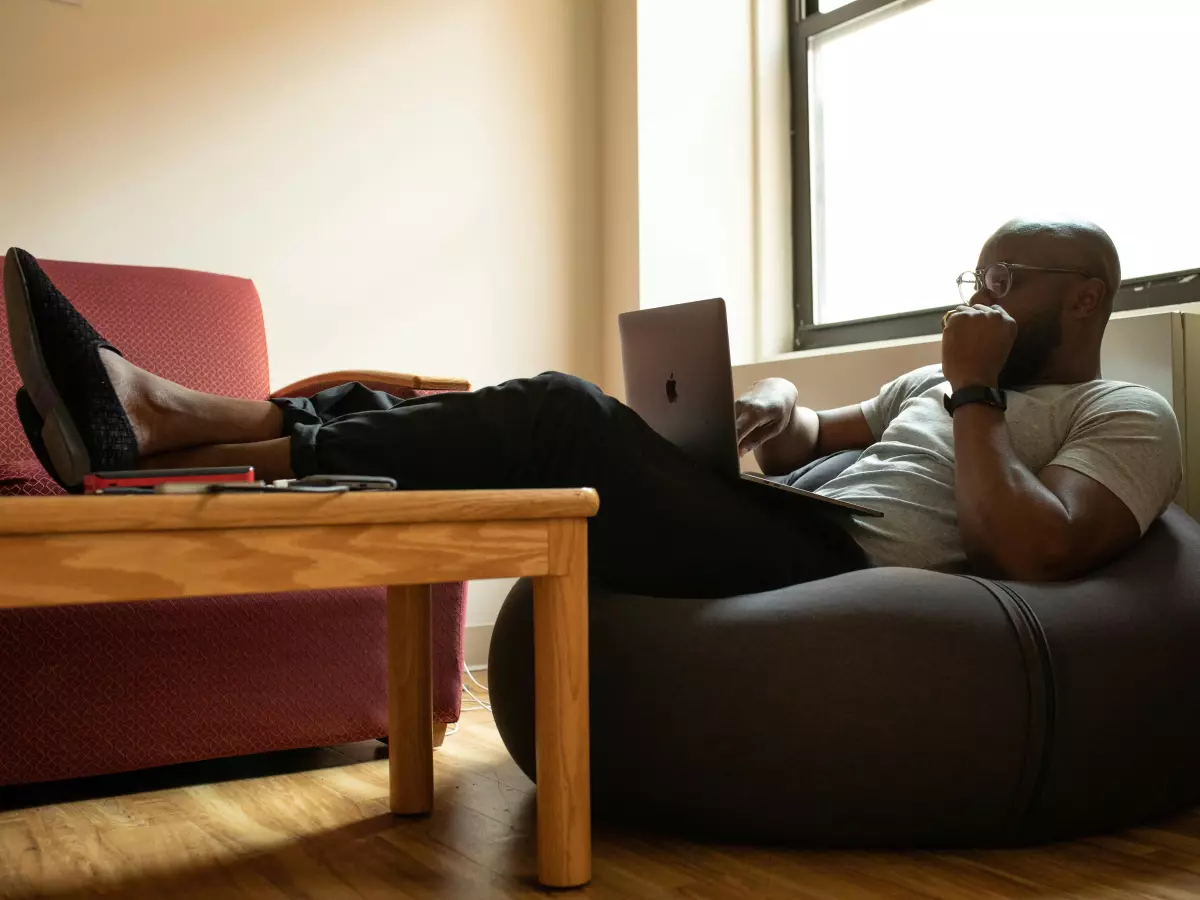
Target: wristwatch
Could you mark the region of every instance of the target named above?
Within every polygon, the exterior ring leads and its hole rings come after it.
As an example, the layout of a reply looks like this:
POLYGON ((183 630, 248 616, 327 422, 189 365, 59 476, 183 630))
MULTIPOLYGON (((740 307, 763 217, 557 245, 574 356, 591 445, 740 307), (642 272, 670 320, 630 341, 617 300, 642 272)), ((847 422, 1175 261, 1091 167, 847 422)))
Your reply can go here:
POLYGON ((994 407, 1003 411, 1007 409, 1007 401, 1005 392, 1001 389, 985 386, 967 386, 947 395, 944 400, 944 407, 951 416, 961 406, 974 403, 982 403, 994 407))

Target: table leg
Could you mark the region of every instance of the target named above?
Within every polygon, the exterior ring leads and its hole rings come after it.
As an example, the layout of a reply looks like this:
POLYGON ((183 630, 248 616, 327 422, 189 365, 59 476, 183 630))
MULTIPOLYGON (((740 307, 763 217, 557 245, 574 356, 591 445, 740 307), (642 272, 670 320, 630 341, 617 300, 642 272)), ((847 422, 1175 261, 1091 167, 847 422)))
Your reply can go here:
POLYGON ((535 579, 534 618, 537 792, 538 815, 538 868, 540 883, 552 887, 575 887, 589 882, 591 874, 590 742, 589 721, 587 577, 587 520, 564 520, 550 524, 551 572, 557 573, 535 579))
POLYGON ((426 814, 433 809, 433 756, 431 662, 431 587, 427 585, 389 587, 387 595, 389 737, 390 807, 393 813, 401 815, 426 814))

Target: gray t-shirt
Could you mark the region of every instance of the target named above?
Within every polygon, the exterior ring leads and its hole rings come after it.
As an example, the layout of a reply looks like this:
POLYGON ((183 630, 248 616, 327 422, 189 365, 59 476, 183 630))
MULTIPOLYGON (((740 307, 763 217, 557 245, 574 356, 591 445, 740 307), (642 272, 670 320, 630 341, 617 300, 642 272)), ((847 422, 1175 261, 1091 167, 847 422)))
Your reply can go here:
MULTIPOLYGON (((967 560, 958 529, 954 488, 955 454, 952 420, 942 405, 949 388, 938 365, 910 372, 883 387, 879 396, 860 405, 876 441, 852 467, 820 489, 821 494, 873 507, 885 513, 882 519, 855 517, 848 528, 875 566, 905 566, 952 571, 965 569, 967 560)), ((1087 475, 1112 491, 1133 512, 1143 533, 1177 495, 1182 475, 1180 431, 1172 409, 1162 396, 1140 385, 1098 380, 1074 385, 1048 385, 1008 392, 1007 418, 1017 456, 1035 475, 1048 465, 1063 466, 1087 475)))

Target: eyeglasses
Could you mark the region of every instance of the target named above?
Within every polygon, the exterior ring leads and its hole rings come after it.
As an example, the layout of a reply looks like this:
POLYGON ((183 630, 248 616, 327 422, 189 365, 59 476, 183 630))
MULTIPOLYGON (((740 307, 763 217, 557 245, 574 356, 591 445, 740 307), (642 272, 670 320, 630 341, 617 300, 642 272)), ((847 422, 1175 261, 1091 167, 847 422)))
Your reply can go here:
POLYGON ((975 294, 982 290, 987 292, 993 299, 998 300, 1007 295, 1013 286, 1015 271, 1032 271, 1054 273, 1076 274, 1089 278, 1096 277, 1086 271, 1068 268, 1033 266, 1002 262, 990 265, 984 269, 962 272, 956 280, 963 303, 970 304, 975 294))

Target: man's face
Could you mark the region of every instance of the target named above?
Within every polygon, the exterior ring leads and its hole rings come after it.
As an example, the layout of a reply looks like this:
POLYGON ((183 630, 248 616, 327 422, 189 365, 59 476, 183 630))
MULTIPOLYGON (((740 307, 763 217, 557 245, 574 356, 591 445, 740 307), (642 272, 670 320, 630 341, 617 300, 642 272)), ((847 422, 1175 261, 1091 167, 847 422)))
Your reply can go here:
MULTIPOLYGON (((1062 342, 1062 307, 1070 284, 1062 274, 1018 270, 1013 270, 1013 280, 1006 295, 998 300, 985 290, 975 294, 974 303, 1001 306, 1018 324, 1018 335, 1000 377, 1000 388, 1012 388, 1033 382, 1062 342)), ((983 248, 978 260, 979 270, 999 262, 1053 266, 1058 264, 1049 256, 1045 245, 1040 246, 1036 237, 994 236, 983 248)))

